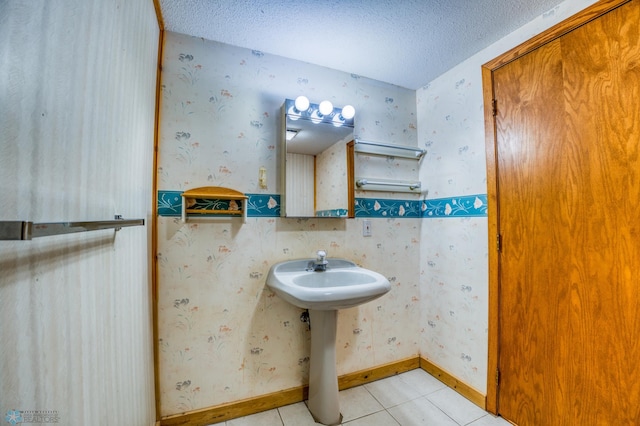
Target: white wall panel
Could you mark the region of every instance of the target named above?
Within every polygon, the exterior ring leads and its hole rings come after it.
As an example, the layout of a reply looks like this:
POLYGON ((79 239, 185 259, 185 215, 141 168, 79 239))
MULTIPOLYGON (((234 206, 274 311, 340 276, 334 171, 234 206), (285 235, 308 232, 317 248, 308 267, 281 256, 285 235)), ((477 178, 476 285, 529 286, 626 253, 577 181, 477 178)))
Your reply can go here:
MULTIPOLYGON (((16 1, 0 1, 0 197, 0 220, 28 220, 36 222, 112 219, 115 214, 150 221, 157 51, 159 30, 152 0, 46 0, 16 1)), ((48 410, 57 412, 60 425, 151 425, 155 421, 149 262, 149 223, 144 227, 126 228, 119 232, 101 231, 16 242, 0 241, 0 414, 3 419, 8 410, 48 410)))
POLYGON ((314 201, 315 179, 315 163, 314 156, 301 154, 287 153, 286 158, 286 205, 287 215, 291 217, 302 216, 307 217, 315 215, 314 201))

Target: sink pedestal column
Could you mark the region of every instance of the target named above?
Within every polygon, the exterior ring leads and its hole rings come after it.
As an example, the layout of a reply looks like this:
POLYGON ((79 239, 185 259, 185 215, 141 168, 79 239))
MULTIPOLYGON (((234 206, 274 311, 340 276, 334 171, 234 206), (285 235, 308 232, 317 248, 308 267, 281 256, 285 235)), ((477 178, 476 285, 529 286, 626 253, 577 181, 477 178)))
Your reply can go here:
POLYGON ((337 326, 337 310, 309 310, 311 330, 311 348, 308 407, 315 421, 327 425, 335 425, 340 424, 342 417, 340 410, 338 396, 338 386, 336 366, 336 353, 335 349, 337 326))

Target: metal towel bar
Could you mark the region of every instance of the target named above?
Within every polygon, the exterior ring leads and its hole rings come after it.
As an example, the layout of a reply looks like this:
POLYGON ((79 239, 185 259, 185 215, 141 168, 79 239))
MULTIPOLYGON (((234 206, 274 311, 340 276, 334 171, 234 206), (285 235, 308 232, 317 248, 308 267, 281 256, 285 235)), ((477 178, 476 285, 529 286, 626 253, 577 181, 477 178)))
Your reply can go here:
POLYGON ((64 234, 90 231, 110 229, 117 231, 124 227, 139 226, 144 226, 145 222, 144 219, 122 219, 120 215, 116 215, 115 220, 99 221, 67 222, 45 223, 35 223, 28 221, 0 221, 0 240, 30 240, 34 238, 64 234))
MULTIPOLYGON (((406 188, 405 191, 407 190, 411 192, 416 191, 420 191, 421 187, 421 182, 418 181, 414 182, 402 181, 380 180, 375 180, 367 178, 356 178, 356 187, 361 188, 367 186, 371 186, 375 187, 380 186, 389 186, 393 187, 406 188)), ((376 188, 372 188, 372 190, 381 190, 376 188)))
POLYGON ((358 152, 381 155, 405 157, 419 160, 426 154, 427 150, 417 147, 383 143, 377 142, 367 141, 356 139, 355 144, 355 150, 358 152))

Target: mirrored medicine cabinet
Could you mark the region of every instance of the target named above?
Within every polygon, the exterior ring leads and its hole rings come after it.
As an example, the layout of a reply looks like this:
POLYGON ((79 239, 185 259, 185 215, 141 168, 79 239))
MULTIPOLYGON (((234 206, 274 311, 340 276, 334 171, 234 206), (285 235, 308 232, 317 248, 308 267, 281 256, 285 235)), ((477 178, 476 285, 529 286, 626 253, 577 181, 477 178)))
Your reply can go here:
POLYGON ((299 104, 298 100, 286 99, 281 109, 280 151, 281 159, 280 167, 281 179, 281 216, 286 217, 301 218, 318 217, 337 218, 355 217, 354 198, 354 124, 352 107, 336 108, 322 104, 305 103, 299 104))

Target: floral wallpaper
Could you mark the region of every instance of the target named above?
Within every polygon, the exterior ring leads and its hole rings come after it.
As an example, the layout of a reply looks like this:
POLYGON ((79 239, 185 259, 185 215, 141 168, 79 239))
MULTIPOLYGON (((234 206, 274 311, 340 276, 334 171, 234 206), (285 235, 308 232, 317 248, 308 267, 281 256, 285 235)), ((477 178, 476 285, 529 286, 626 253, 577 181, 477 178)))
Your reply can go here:
POLYGON ((457 66, 417 91, 418 146, 428 149, 420 169, 420 179, 428 184, 430 197, 441 201, 427 200, 427 216, 434 219, 424 221, 421 228, 420 297, 422 302, 420 317, 421 337, 420 354, 480 391, 485 393, 487 381, 488 271, 488 250, 487 219, 479 217, 458 218, 455 213, 478 206, 486 212, 486 199, 469 195, 486 193, 486 171, 481 66, 494 58, 590 5, 594 0, 565 1, 457 66), (445 219, 439 214, 444 211, 450 219, 445 219))
MULTIPOLYGON (((338 321, 338 374, 344 374, 418 355, 419 338, 419 233, 422 209, 415 199, 408 203, 381 192, 379 201, 357 200, 366 217, 375 217, 372 237, 363 237, 361 219, 280 219, 281 190, 277 171, 279 109, 284 100, 303 94, 315 102, 327 98, 338 106, 353 104, 356 109, 356 137, 407 145, 417 145, 415 92, 353 75, 254 51, 167 32, 163 52, 160 133, 158 157, 158 313, 160 409, 163 416, 214 406, 305 384, 308 379, 310 331, 300 319, 301 310, 280 299, 264 286, 270 265, 287 259, 313 257, 318 249, 326 249, 330 257, 342 257, 384 274, 393 284, 392 292, 366 305, 340 311, 338 321), (248 223, 232 218, 190 218, 186 224, 180 221, 182 190, 203 186, 226 186, 247 194, 248 223), (267 188, 259 187, 259 167, 267 169, 267 188)), ((389 164, 380 177, 393 178, 393 173, 403 165, 389 164)), ((408 171, 417 180, 417 169, 408 171)))
POLYGON ((250 50, 166 32, 163 59, 158 177, 158 283, 160 412, 163 416, 214 406, 307 383, 309 356, 309 330, 300 320, 301 310, 285 303, 264 287, 269 266, 283 260, 313 256, 317 249, 326 249, 331 257, 343 257, 388 276, 393 290, 379 300, 339 312, 337 353, 339 375, 420 354, 479 391, 486 391, 488 270, 487 204, 482 93, 480 65, 593 3, 593 0, 565 1, 415 92, 353 75, 250 50), (293 98, 302 93, 315 102, 327 98, 338 106, 353 104, 356 109, 355 137, 367 140, 419 146, 428 149, 422 161, 360 155, 356 159, 356 175, 387 179, 420 180, 425 191, 420 195, 362 191, 356 193, 356 219, 280 219, 280 190, 277 169, 277 113, 285 98, 293 98), (197 218, 183 224, 179 217, 182 190, 207 185, 228 187, 247 193, 248 220, 197 218), (362 237, 362 218, 372 218, 373 237, 362 237), (267 188, 258 187, 258 168, 267 168, 267 188))

